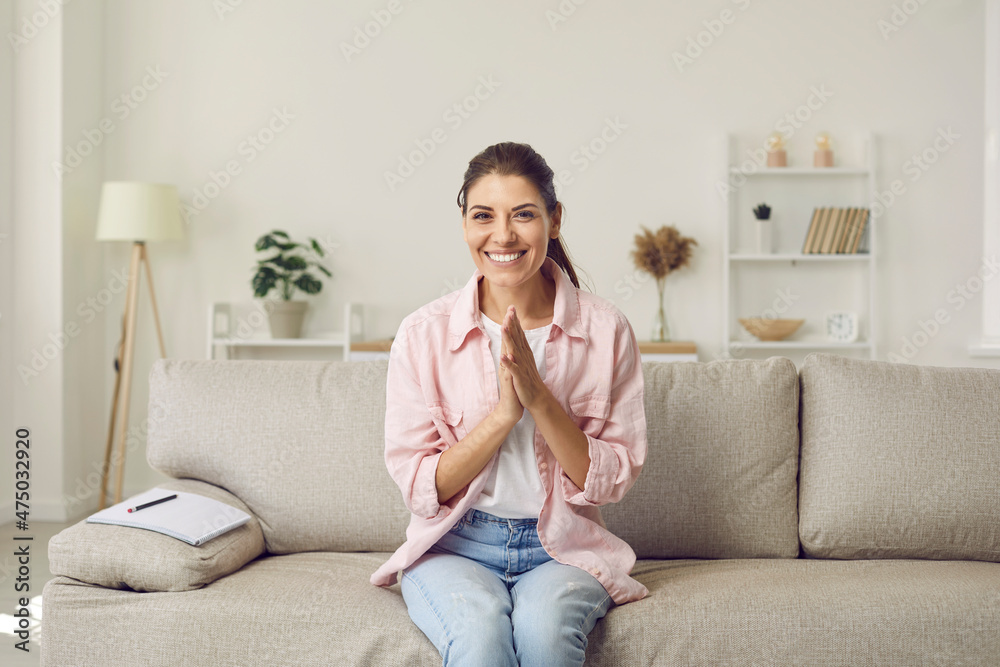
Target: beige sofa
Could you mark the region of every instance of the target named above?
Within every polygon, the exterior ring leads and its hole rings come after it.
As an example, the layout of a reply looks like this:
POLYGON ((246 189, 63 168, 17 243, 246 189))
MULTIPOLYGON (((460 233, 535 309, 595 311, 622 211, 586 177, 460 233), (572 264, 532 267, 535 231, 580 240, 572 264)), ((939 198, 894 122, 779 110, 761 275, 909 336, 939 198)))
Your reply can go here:
MULTIPOLYGON (((1000 665, 1000 370, 921 367, 811 353, 799 372, 788 358, 644 364, 649 451, 644 471, 622 503, 604 508, 605 520, 640 556, 633 574, 651 590, 647 598, 612 610, 590 635, 588 665, 1000 665)), ((150 375, 148 462, 174 479, 161 486, 213 496, 253 514, 252 522, 198 548, 154 532, 79 522, 48 543, 53 579, 44 587, 41 655, 43 667, 146 665, 222 666, 439 665, 435 650, 410 621, 398 588, 374 588, 368 577, 402 540, 408 516, 382 461, 386 361, 304 362, 158 360, 150 375)))

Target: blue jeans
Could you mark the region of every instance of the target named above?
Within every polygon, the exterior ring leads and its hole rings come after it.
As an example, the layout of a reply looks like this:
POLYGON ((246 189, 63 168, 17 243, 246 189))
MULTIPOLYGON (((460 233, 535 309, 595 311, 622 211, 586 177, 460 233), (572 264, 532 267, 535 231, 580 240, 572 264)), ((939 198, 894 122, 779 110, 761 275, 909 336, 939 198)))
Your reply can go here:
POLYGON ((554 561, 542 547, 536 530, 537 519, 503 519, 478 510, 471 510, 421 558, 403 572, 401 589, 410 617, 438 649, 446 667, 468 666, 481 667, 516 665, 553 667, 584 664, 588 634, 614 603, 602 585, 585 570, 554 561))

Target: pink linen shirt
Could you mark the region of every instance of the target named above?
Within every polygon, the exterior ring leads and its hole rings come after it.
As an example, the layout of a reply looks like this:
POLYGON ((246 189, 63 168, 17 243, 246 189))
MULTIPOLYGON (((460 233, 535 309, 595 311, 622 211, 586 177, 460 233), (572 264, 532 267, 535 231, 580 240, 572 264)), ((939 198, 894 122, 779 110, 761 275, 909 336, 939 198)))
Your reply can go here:
MULTIPOLYGON (((633 484, 644 463, 647 445, 642 366, 635 336, 626 318, 610 301, 576 288, 552 258, 546 258, 540 271, 554 280, 556 288, 552 325, 545 346, 545 384, 585 435, 589 445, 590 464, 583 491, 566 475, 536 426, 534 455, 546 496, 536 524, 541 544, 554 560, 590 571, 618 605, 640 599, 649 591, 629 575, 636 559, 632 548, 606 529, 598 506, 619 501, 633 484)), ((479 318, 478 284, 483 275, 477 268, 465 287, 433 301, 404 318, 392 343, 387 376, 385 428, 385 462, 411 514, 405 542, 371 577, 372 584, 386 586, 396 583, 397 573, 412 564, 454 526, 476 500, 497 458, 496 454, 468 486, 443 505, 438 502, 435 471, 442 452, 460 441, 499 404, 498 382, 488 337, 479 318)))

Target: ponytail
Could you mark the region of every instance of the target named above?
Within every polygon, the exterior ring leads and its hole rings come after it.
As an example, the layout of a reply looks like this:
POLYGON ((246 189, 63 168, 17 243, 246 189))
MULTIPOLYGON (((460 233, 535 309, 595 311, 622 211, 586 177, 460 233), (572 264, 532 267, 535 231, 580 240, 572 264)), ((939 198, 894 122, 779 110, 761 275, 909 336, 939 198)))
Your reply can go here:
POLYGON ((554 238, 550 238, 547 248, 547 257, 552 258, 559 267, 567 274, 574 286, 579 289, 580 285, 574 268, 566 253, 561 241, 561 236, 554 238))

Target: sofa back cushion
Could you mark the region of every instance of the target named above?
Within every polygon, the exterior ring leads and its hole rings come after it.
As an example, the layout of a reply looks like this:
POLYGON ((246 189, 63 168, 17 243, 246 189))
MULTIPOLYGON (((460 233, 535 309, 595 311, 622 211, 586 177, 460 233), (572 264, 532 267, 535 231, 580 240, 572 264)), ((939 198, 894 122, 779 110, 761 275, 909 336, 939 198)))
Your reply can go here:
POLYGON ((798 460, 798 375, 794 364, 787 358, 774 357, 764 360, 717 360, 709 362, 647 362, 643 364, 648 451, 644 467, 634 486, 619 503, 601 508, 608 528, 631 545, 640 558, 704 558, 795 557, 799 556, 796 479, 798 460))
POLYGON ((197 478, 224 488, 241 498, 260 521, 268 551, 278 554, 305 551, 392 551, 402 543, 409 515, 383 461, 386 360, 360 362, 157 360, 150 374, 147 458, 152 467, 170 476, 197 478))
POLYGON ((841 559, 914 558, 1000 561, 1000 370, 973 368, 944 368, 848 358, 815 352, 805 358, 801 371, 801 423, 800 538, 805 552, 810 556, 841 559))

